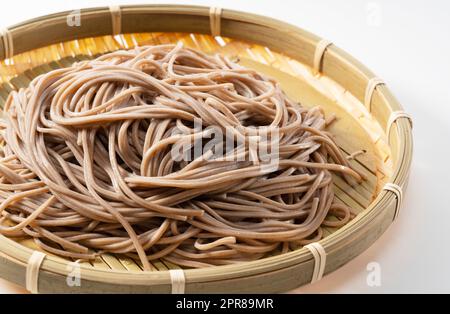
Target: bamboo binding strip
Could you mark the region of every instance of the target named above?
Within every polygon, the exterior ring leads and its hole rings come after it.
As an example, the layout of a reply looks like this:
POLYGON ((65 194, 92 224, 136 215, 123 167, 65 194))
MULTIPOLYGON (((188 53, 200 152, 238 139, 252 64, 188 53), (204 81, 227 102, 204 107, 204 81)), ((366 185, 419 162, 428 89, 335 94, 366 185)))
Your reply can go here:
POLYGON ((46 255, 46 254, 40 251, 35 250, 30 257, 27 264, 26 271, 26 289, 32 293, 34 294, 38 293, 39 271, 43 261, 45 259, 46 255))
POLYGON ((401 118, 405 118, 409 120, 409 121, 412 128, 412 117, 407 113, 401 110, 399 111, 395 111, 390 114, 387 124, 386 129, 386 133, 388 138, 389 138, 392 126, 397 120, 401 118))
POLYGON ((370 79, 367 84, 365 93, 364 102, 365 107, 371 112, 371 102, 373 94, 377 86, 381 84, 385 84, 384 81, 377 77, 373 77, 375 78, 370 79))
POLYGON ((109 8, 111 15, 112 31, 112 35, 117 35, 121 34, 121 9, 119 5, 110 5, 109 8))
POLYGON ((210 27, 211 35, 215 37, 216 36, 220 36, 221 34, 221 20, 222 8, 218 7, 211 7, 209 12, 210 22, 210 27))
POLYGON ((183 270, 181 269, 172 269, 170 270, 169 271, 170 276, 172 291, 171 289, 172 294, 184 294, 185 292, 185 275, 183 270))
POLYGON ((323 40, 319 41, 317 45, 314 53, 313 68, 315 75, 319 73, 321 69, 321 65, 323 58, 323 56, 327 48, 331 45, 332 45, 332 42, 326 39, 321 39, 323 40))
POLYGON ((322 279, 324 272, 326 264, 326 252, 322 245, 318 242, 314 242, 305 246, 312 254, 314 258, 314 265, 313 272, 311 280, 311 284, 322 279))
POLYGON ((5 58, 6 59, 12 58, 14 54, 14 50, 13 37, 11 31, 6 28, 0 30, 0 36, 2 39, 3 44, 4 48, 4 52, 5 58))
POLYGON ((383 188, 383 190, 390 191, 394 193, 396 195, 397 201, 394 214, 393 220, 396 220, 399 214, 401 205, 403 200, 403 193, 402 189, 399 185, 392 183, 386 183, 383 188))

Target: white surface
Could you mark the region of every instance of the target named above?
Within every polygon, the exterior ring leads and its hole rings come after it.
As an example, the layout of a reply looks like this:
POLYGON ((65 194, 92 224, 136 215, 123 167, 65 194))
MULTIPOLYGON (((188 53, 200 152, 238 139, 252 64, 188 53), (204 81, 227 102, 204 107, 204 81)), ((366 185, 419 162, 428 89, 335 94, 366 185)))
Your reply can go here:
MULTIPOLYGON (((357 1, 265 1, 261 0, 221 1, 179 1, 159 0, 163 3, 186 3, 225 7, 269 16, 295 24, 332 41, 358 59, 385 80, 393 92, 414 119, 415 150, 409 186, 399 220, 367 251, 337 271, 327 276, 320 282, 296 290, 295 292, 366 293, 450 292, 450 251, 448 242, 450 238, 450 171, 448 162, 450 130, 450 81, 448 77, 450 70, 450 34, 449 3, 444 1, 357 1), (370 262, 379 262, 381 273, 381 287, 369 287, 365 281, 369 272, 365 269, 370 262)), ((87 7, 126 3, 136 3, 140 1, 97 1, 93 0, 61 1, 33 1, 15 0, 8 2, 7 9, 0 10, 0 27, 8 26, 32 17, 59 11, 87 7)), ((0 292, 10 293, 23 291, 0 279, 0 292)))

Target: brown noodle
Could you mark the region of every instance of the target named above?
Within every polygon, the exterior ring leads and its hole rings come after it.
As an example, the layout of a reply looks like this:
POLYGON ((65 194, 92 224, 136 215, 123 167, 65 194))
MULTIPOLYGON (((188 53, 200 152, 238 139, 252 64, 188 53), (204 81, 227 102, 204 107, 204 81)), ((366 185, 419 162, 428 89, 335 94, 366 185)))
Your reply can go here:
POLYGON ((159 45, 109 53, 91 61, 84 61, 67 68, 55 70, 35 78, 28 87, 11 93, 4 108, 4 119, 1 126, 4 145, 0 162, 0 233, 11 237, 30 236, 44 250, 64 257, 78 259, 94 259, 100 251, 139 257, 145 269, 150 269, 150 261, 160 259, 187 267, 200 267, 233 263, 261 258, 279 250, 285 251, 321 239, 323 226, 339 227, 347 223, 352 216, 350 208, 335 201, 331 172, 341 173, 346 180, 362 181, 362 176, 352 169, 325 128, 332 119, 326 120, 320 108, 307 109, 287 98, 276 81, 232 62, 220 55, 211 56, 177 45, 159 45), (175 161, 170 150, 177 141, 187 141, 204 136, 208 126, 232 130, 237 137, 248 139, 258 127, 277 131, 279 135, 279 158, 276 169, 264 170, 264 163, 248 159, 254 152, 246 145, 234 148, 232 152, 246 158, 240 161, 215 158, 210 149, 191 161, 175 161), (199 130, 192 126, 196 118, 201 119, 202 126, 199 130), (337 220, 326 219, 328 213, 337 216, 337 220))

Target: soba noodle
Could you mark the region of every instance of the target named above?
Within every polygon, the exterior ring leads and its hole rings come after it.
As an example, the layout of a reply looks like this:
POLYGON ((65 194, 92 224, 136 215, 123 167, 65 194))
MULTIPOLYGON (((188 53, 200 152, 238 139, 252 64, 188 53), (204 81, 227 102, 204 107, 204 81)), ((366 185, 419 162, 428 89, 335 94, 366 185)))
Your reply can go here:
POLYGON ((0 163, 0 233, 10 237, 29 236, 45 251, 68 258, 89 260, 104 252, 139 258, 145 269, 150 269, 150 261, 160 259, 186 267, 201 267, 226 264, 257 259, 279 251, 285 251, 321 239, 323 226, 340 227, 353 217, 350 209, 335 200, 331 172, 339 173, 348 181, 362 181, 361 175, 351 168, 325 127, 334 119, 326 119, 319 107, 307 109, 287 98, 276 81, 234 63, 220 55, 211 56, 177 45, 159 45, 109 53, 91 61, 79 62, 68 68, 55 70, 35 78, 27 88, 12 92, 6 102, 1 129, 3 145, 0 163), (261 148, 276 142, 277 157, 270 161, 259 160, 253 141, 261 148), (183 151, 184 158, 174 158, 174 147, 181 143, 190 148, 200 146, 200 155, 183 151), (208 140, 215 131, 216 139, 240 138, 240 144, 230 148, 220 141, 208 146, 208 140), (223 147, 228 148, 222 157, 216 153, 223 147), (271 134, 265 142, 260 135, 265 132, 271 134), (331 213, 339 219, 326 219, 331 213))

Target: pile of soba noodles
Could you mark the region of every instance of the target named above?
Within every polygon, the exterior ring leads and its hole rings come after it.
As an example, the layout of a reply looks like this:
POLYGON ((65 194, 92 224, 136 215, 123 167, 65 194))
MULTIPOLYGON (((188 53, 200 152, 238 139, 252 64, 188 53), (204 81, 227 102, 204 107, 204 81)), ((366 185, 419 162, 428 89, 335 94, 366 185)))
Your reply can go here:
POLYGON ((49 72, 34 79, 27 88, 12 92, 6 102, 0 127, 2 144, 0 164, 0 233, 9 237, 31 237, 42 250, 76 260, 90 260, 105 252, 126 255, 141 261, 145 269, 150 269, 152 261, 158 259, 186 267, 201 267, 234 263, 251 260, 304 245, 323 238, 323 226, 341 227, 352 218, 351 210, 335 200, 332 173, 338 173, 350 182, 362 181, 362 176, 352 169, 326 129, 333 117, 326 118, 319 107, 307 109, 287 98, 276 81, 235 63, 220 55, 210 56, 179 44, 140 47, 106 54, 94 60, 79 62, 70 67, 49 72))

